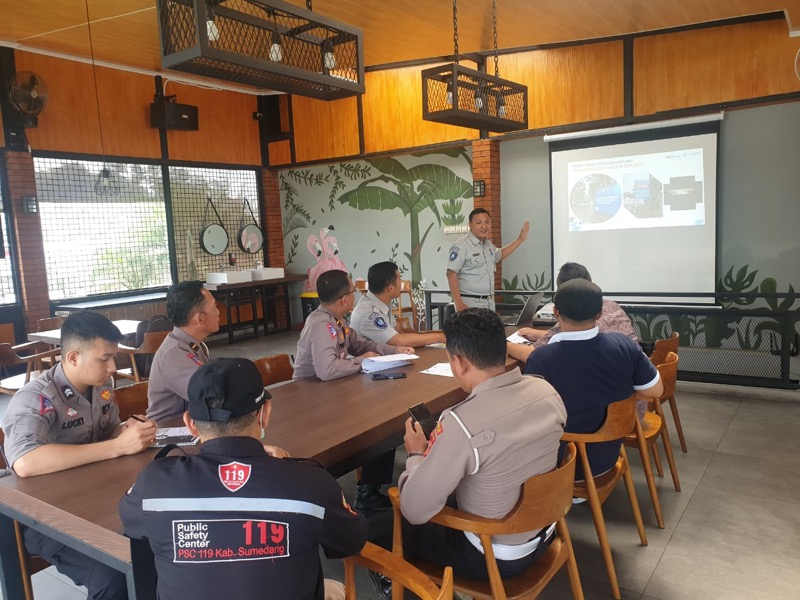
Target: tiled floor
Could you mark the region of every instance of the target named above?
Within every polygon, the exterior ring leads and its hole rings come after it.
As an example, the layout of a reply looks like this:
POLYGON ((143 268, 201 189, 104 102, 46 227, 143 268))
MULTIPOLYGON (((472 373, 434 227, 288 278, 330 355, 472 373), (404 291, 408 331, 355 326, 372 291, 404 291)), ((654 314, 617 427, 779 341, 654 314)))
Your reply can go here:
MULTIPOLYGON (((675 492, 669 477, 657 481, 667 529, 657 529, 636 450, 630 452, 641 510, 644 517, 649 545, 640 546, 625 492, 620 486, 603 507, 621 588, 625 600, 750 600, 800 597, 800 472, 795 461, 800 452, 800 392, 776 392, 679 383, 678 399, 689 451, 683 455, 671 428, 683 492, 675 492)), ((612 598, 588 506, 575 506, 568 518, 586 600, 612 598)), ((289 333, 228 345, 222 340, 211 343, 211 355, 257 357, 281 352, 294 353, 298 333, 289 333)), ((33 578, 38 600, 85 598, 85 591, 78 590, 51 568, 33 578)), ((567 578, 560 575, 540 597, 547 600, 571 599, 567 578)), ((359 598, 375 598, 368 577, 359 572, 359 598)), ((341 561, 323 561, 327 576, 342 578, 341 561)), ((339 480, 348 495, 352 497, 355 477, 351 474, 339 480)), ((398 469, 402 468, 403 453, 398 451, 398 469)), ((5 411, 6 402, 0 401, 0 415, 5 411)))

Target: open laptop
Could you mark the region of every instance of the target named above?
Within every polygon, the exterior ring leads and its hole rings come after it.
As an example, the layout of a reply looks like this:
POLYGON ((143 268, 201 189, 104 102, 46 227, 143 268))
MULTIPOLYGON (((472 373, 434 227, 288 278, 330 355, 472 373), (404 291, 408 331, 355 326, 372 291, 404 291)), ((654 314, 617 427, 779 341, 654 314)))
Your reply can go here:
POLYGON ((532 295, 527 298, 525 303, 522 308, 521 312, 517 316, 512 315, 503 317, 500 318, 506 326, 530 326, 537 309, 545 293, 541 292, 532 295))

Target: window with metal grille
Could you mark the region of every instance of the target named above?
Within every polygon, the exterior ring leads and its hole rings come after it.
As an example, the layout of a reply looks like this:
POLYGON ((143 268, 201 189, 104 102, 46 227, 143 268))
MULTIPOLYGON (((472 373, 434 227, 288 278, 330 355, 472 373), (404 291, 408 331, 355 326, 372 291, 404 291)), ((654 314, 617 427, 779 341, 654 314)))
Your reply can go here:
POLYGON ((4 305, 13 304, 17 302, 14 283, 14 278, 12 262, 9 245, 10 241, 8 222, 5 214, 2 209, 2 193, 0 190, 0 226, 2 229, 4 251, 4 258, 0 259, 0 305, 4 305))
POLYGON ((254 222, 260 226, 257 179, 255 170, 169 167, 170 187, 177 262, 178 279, 205 279, 207 273, 216 272, 227 269, 232 255, 238 269, 252 268, 256 262, 263 261, 263 251, 253 254, 243 251, 237 239, 243 226, 254 222), (212 255, 200 250, 200 237, 204 226, 220 222, 228 234, 228 246, 222 254, 212 255), (209 205, 209 197, 213 205, 209 205))
POLYGON ((36 157, 34 161, 50 299, 54 300, 165 286, 171 284, 166 217, 161 167, 156 165, 100 162, 36 157), (115 196, 97 195, 95 187, 103 168, 108 169, 121 191, 115 196))

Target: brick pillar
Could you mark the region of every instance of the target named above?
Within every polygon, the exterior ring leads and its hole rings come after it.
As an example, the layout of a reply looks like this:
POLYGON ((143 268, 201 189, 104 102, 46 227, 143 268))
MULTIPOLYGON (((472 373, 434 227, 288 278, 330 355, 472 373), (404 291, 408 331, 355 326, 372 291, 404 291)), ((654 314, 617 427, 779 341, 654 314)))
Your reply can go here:
MULTIPOLYGON (((499 248, 503 246, 501 231, 501 209, 500 198, 501 194, 500 171, 500 153, 499 142, 489 139, 482 139, 472 143, 473 165, 472 163, 473 180, 483 180, 485 184, 485 197, 474 197, 474 208, 485 208, 492 216, 492 231, 489 239, 499 248)), ((498 263, 495 278, 495 289, 502 289, 502 263, 498 263)))
MULTIPOLYGON (((262 169, 262 179, 265 221, 264 226, 267 248, 267 266, 274 267, 285 267, 285 259, 281 204, 280 199, 280 188, 278 170, 262 169)), ((282 303, 278 303, 275 308, 279 327, 285 327, 286 321, 285 307, 282 303)), ((288 286, 281 286, 284 288, 278 290, 278 294, 289 294, 288 286)))
POLYGON ((36 332, 38 319, 50 317, 49 293, 47 281, 41 224, 39 214, 24 214, 22 196, 37 194, 33 161, 32 157, 29 153, 8 151, 5 156, 16 241, 16 252, 19 266, 21 301, 25 318, 26 331, 36 332))

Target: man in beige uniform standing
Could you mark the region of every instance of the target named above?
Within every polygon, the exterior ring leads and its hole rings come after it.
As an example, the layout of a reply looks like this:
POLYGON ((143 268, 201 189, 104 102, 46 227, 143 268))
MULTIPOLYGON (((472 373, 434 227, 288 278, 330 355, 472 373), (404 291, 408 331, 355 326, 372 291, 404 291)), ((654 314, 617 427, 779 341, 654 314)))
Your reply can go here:
POLYGON ((510 255, 527 239, 530 227, 527 221, 523 224, 518 238, 506 246, 499 249, 488 239, 491 229, 491 216, 485 208, 477 208, 469 213, 469 233, 458 239, 450 249, 446 275, 456 311, 462 311, 469 307, 494 309, 494 277, 496 264, 510 255))
MULTIPOLYGON (((344 322, 345 316, 353 310, 356 289, 346 272, 339 270, 330 270, 320 275, 317 281, 317 290, 321 304, 307 319, 298 342, 294 374, 294 379, 316 377, 324 381, 359 373, 363 359, 374 356, 401 353, 412 354, 414 348, 381 344, 361 337, 344 322)), ((380 493, 380 485, 392 482, 394 459, 394 449, 364 464, 354 504, 357 509, 369 512, 378 510, 385 511, 391 510, 389 498, 380 493)))
POLYGON ((208 349, 204 342, 209 335, 219 330, 219 312, 212 294, 204 288, 202 281, 185 281, 172 286, 166 295, 167 315, 175 327, 156 352, 151 369, 148 388, 148 418, 157 421, 162 421, 181 417, 186 409, 188 398, 188 381, 198 368, 209 360, 208 349))
MULTIPOLYGON (((404 553, 410 558, 419 558, 442 566, 451 565, 456 575, 474 579, 488 579, 481 543, 477 536, 427 522, 443 508, 451 494, 455 493, 458 509, 487 518, 502 518, 514 508, 519 499, 522 484, 531 477, 552 470, 556 465, 560 440, 567 417, 563 402, 553 387, 542 379, 522 376, 518 367, 507 372, 505 368, 505 328, 499 317, 488 309, 471 309, 454 315, 444 324, 448 356, 454 375, 468 396, 464 401, 443 413, 429 441, 410 418, 406 423, 405 445, 408 452, 406 469, 399 479, 401 509, 404 516, 404 553)), ((555 524, 538 531, 494 537, 493 548, 502 577, 512 577, 526 569, 550 544, 555 524)))

